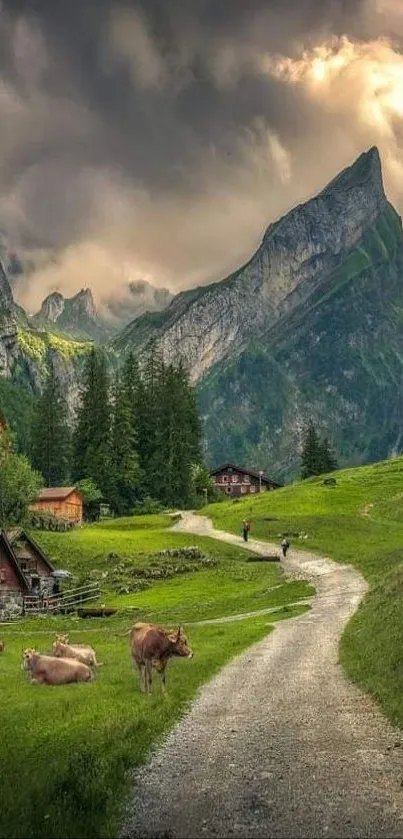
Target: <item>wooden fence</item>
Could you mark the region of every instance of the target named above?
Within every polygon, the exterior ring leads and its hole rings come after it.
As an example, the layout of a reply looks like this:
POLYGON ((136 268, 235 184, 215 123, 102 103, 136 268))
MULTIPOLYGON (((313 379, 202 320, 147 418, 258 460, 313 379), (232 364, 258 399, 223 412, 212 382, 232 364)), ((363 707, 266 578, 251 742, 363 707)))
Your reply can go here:
POLYGON ((29 615, 41 613, 70 612, 74 611, 83 603, 98 600, 100 596, 100 589, 98 583, 92 583, 81 587, 69 590, 64 594, 58 594, 47 596, 25 596, 23 604, 24 614, 29 615))

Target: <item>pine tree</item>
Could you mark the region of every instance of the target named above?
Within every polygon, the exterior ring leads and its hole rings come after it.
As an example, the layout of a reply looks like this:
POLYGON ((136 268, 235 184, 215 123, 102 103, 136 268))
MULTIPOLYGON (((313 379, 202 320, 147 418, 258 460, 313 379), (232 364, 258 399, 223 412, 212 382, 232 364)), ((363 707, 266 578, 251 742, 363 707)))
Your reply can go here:
POLYGON ((71 438, 68 421, 68 413, 67 404, 62 393, 60 383, 55 373, 54 367, 50 358, 48 358, 48 374, 42 394, 38 401, 34 415, 32 431, 32 462, 35 469, 41 473, 48 487, 64 485, 69 480, 71 448, 71 438))
POLYGON ((127 382, 125 374, 122 374, 114 389, 114 398, 112 426, 110 473, 110 486, 108 496, 115 511, 120 515, 128 514, 132 509, 135 502, 139 499, 141 474, 136 446, 137 442, 135 424, 135 418, 132 387, 132 380, 127 382))
POLYGON ((163 407, 163 420, 160 427, 158 446, 159 457, 164 461, 160 482, 160 499, 167 505, 185 505, 189 503, 191 498, 193 489, 192 480, 192 465, 201 462, 201 428, 194 393, 190 385, 187 372, 181 363, 177 366, 169 365, 164 368, 162 380, 163 397, 161 403, 163 407))
POLYGON ((301 477, 303 480, 312 476, 320 474, 321 466, 321 454, 319 438, 315 427, 312 421, 310 421, 307 428, 304 436, 302 452, 301 453, 301 477))
POLYGON ((161 352, 155 346, 151 348, 143 368, 141 378, 142 384, 138 391, 137 414, 138 450, 141 468, 144 475, 144 491, 153 498, 161 500, 161 482, 163 481, 167 454, 164 447, 165 401, 166 397, 165 376, 166 371, 161 352))
POLYGON ((338 467, 337 459, 333 449, 327 437, 320 441, 319 450, 319 454, 320 470, 319 474, 335 471, 338 467))
POLYGON ((97 484, 106 497, 108 493, 111 449, 111 413, 108 386, 108 380, 105 357, 102 352, 93 348, 89 356, 84 371, 84 382, 81 393, 81 404, 77 414, 76 428, 74 434, 74 479, 90 478, 97 484))

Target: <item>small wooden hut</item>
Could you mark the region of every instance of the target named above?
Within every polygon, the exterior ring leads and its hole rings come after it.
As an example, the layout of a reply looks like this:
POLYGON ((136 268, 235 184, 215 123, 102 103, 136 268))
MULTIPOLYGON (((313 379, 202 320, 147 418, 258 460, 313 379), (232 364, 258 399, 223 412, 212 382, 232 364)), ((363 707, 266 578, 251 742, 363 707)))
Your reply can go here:
POLYGON ((50 514, 56 517, 66 519, 77 524, 81 524, 83 517, 83 497, 79 491, 74 487, 55 487, 42 489, 35 500, 30 505, 30 509, 36 511, 50 514))

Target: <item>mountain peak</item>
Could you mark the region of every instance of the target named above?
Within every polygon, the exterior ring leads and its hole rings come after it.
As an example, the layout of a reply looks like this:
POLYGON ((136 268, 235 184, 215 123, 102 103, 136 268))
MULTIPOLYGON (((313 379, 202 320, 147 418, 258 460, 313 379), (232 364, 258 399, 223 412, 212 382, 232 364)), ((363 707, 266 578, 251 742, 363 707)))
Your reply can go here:
POLYGON ((55 291, 48 295, 41 304, 40 314, 48 320, 55 323, 56 321, 63 311, 65 303, 65 297, 59 292, 55 291))
POLYGON ((72 311, 76 313, 79 316, 84 315, 92 319, 96 319, 96 310, 94 298, 91 289, 87 287, 82 289, 68 301, 72 311))
POLYGON ((319 193, 318 198, 322 197, 328 193, 337 190, 341 191, 353 187, 364 187, 375 190, 379 193, 383 200, 386 200, 383 185, 381 160, 378 148, 375 145, 368 150, 359 155, 357 159, 349 166, 343 170, 319 193))

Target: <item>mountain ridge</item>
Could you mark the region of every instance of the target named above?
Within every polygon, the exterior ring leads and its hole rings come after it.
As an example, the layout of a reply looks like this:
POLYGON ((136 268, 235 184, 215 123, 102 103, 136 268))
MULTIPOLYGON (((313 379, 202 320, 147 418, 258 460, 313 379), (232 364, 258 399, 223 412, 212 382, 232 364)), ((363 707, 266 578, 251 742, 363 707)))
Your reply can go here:
POLYGON ((144 315, 128 326, 113 342, 116 349, 124 352, 128 347, 140 352, 152 341, 156 342, 168 360, 182 356, 190 368, 193 381, 197 381, 211 366, 232 352, 237 352, 248 339, 251 329, 255 335, 265 331, 268 325, 290 310, 301 297, 309 295, 317 283, 335 268, 387 205, 378 150, 374 146, 330 182, 317 196, 298 206, 266 228, 261 244, 249 260, 239 269, 220 281, 185 292, 175 297, 160 319, 144 315))

